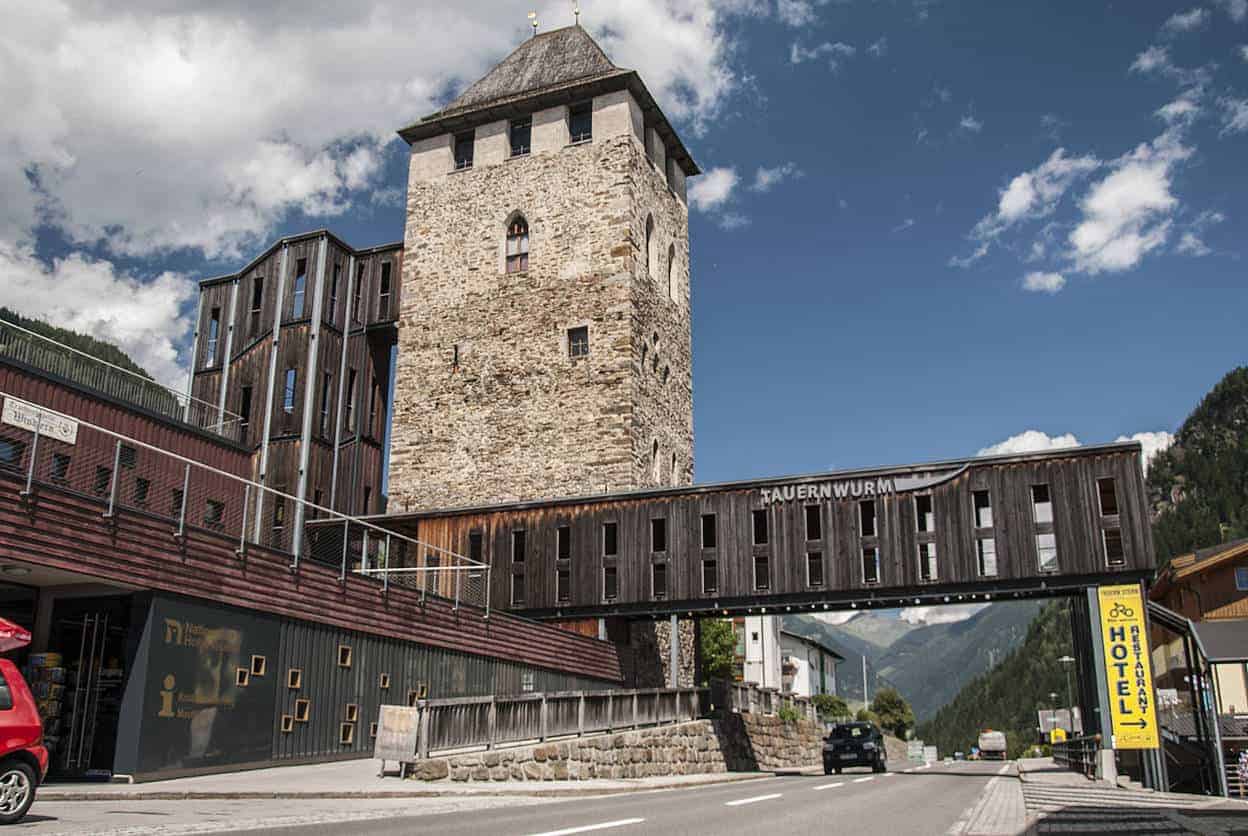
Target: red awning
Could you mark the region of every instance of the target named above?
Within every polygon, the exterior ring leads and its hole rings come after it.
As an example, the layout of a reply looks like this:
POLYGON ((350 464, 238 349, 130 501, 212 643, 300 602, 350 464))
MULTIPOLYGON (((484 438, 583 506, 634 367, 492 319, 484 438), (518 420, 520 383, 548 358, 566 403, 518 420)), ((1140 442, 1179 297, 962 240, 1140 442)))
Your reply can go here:
POLYGON ((24 628, 4 619, 0 618, 0 653, 6 652, 26 646, 31 640, 31 633, 24 628))

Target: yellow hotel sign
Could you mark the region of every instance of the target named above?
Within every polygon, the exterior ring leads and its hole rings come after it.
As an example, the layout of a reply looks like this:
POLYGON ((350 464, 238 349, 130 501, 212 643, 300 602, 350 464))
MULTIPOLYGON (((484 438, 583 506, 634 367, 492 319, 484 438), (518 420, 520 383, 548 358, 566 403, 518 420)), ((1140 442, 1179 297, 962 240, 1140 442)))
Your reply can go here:
POLYGON ((1150 749, 1159 747, 1148 640, 1145 624, 1144 604, 1138 585, 1100 586, 1098 593, 1113 737, 1113 749, 1150 749))

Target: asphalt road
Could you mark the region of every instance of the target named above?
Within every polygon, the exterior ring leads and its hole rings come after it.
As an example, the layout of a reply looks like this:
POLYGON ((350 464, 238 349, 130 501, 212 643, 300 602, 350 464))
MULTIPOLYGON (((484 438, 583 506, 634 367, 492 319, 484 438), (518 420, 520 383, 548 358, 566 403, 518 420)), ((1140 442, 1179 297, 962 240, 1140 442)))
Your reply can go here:
POLYGON ((560 836, 578 833, 627 834, 743 834, 771 836, 794 833, 898 834, 943 835, 967 816, 1002 763, 937 763, 923 769, 903 763, 884 776, 856 768, 841 775, 764 778, 725 784, 571 799, 490 796, 393 799, 211 800, 37 801, 27 820, 4 831, 35 836, 185 836, 189 834, 246 833, 267 836, 325 836, 343 834, 490 834, 560 836))
POLYGON ((944 834, 966 817, 991 778, 1003 770, 1001 763, 933 764, 930 768, 874 775, 868 770, 850 770, 839 776, 769 778, 733 784, 582 799, 522 807, 508 806, 443 814, 395 817, 244 831, 269 836, 307 836, 335 834, 389 834, 434 833, 444 836, 475 834, 507 834, 553 836, 580 833, 626 834, 647 833, 678 834, 777 834, 804 833, 889 834, 895 836, 944 834))

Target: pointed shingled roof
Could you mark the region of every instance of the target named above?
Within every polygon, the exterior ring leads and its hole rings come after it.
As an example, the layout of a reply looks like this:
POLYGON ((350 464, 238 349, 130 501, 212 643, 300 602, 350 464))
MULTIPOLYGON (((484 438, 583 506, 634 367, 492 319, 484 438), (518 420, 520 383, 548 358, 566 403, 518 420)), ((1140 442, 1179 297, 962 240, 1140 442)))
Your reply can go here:
POLYGON ((571 84, 583 82, 621 72, 589 34, 578 25, 566 27, 531 37, 509 55, 482 78, 469 87, 443 110, 443 116, 571 84))
POLYGON ((439 134, 470 129, 493 120, 511 118, 524 112, 568 103, 573 96, 591 97, 618 90, 628 90, 640 107, 648 126, 652 126, 668 145, 670 158, 679 164, 687 176, 698 175, 700 170, 636 71, 617 67, 584 28, 574 25, 534 36, 526 41, 443 109, 399 130, 399 135, 410 144, 439 134))

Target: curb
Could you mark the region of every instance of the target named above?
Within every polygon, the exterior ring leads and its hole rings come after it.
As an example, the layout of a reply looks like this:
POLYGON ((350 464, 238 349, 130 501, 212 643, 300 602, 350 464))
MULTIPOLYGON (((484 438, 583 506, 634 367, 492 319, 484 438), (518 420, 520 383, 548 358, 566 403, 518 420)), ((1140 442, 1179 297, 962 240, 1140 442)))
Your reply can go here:
POLYGON ((535 789, 508 789, 502 781, 497 785, 447 791, 435 789, 341 791, 181 791, 159 790, 126 792, 112 791, 88 792, 79 791, 41 790, 37 792, 36 802, 211 800, 348 799, 372 800, 376 799, 498 797, 581 798, 675 789, 688 789, 776 777, 776 772, 730 774, 716 780, 617 787, 594 787, 572 786, 535 789))

